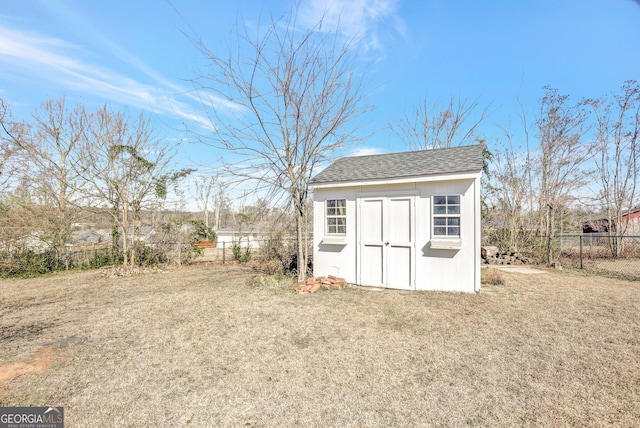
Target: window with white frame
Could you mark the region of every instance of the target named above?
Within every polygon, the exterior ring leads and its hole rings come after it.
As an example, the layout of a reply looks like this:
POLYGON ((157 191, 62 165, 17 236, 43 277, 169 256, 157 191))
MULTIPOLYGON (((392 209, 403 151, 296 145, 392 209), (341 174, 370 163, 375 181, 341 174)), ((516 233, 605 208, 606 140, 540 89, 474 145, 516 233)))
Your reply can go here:
POLYGON ((437 195, 433 197, 433 209, 432 213, 433 221, 433 237, 452 237, 459 238, 461 221, 460 214, 460 195, 437 195))
POLYGON ((326 201, 326 233, 329 235, 346 235, 346 199, 330 199, 326 201))

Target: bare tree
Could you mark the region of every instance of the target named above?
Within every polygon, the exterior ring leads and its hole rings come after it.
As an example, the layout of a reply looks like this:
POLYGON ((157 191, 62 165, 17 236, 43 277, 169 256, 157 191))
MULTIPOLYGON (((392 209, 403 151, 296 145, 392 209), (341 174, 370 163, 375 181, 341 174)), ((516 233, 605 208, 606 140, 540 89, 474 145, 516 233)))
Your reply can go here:
POLYGON ((210 49, 200 40, 198 45, 212 70, 194 80, 214 130, 208 141, 234 155, 226 165, 229 172, 233 175, 257 181, 275 193, 286 194, 295 214, 298 245, 298 279, 302 280, 306 274, 305 241, 304 230, 307 208, 308 186, 317 165, 333 155, 335 151, 356 140, 355 130, 359 124, 354 121, 370 108, 363 104, 360 75, 355 73, 353 46, 349 43, 343 43, 340 32, 326 32, 320 21, 313 28, 302 28, 298 15, 299 3, 295 3, 290 12, 280 19, 271 18, 266 28, 242 23, 233 33, 234 43, 230 46, 228 56, 220 56, 210 49), (211 93, 218 94, 225 102, 209 97, 211 93))
POLYGON ((31 199, 25 183, 17 173, 20 169, 16 154, 19 147, 16 135, 22 135, 22 128, 12 120, 9 104, 0 98, 0 126, 2 130, 0 134, 0 250, 5 251, 11 251, 15 242, 22 238, 34 228, 29 215, 23 215, 27 211, 22 208, 25 200, 31 199))
POLYGON ((404 114, 401 118, 392 120, 389 124, 390 129, 401 139, 410 150, 425 150, 439 148, 445 148, 470 144, 482 138, 477 134, 477 129, 490 113, 489 106, 480 109, 478 101, 469 101, 452 96, 446 105, 438 101, 431 103, 425 98, 409 112, 404 114))
POLYGON ((0 126, 3 132, 0 132, 0 196, 6 196, 6 192, 9 185, 10 180, 13 175, 15 165, 14 161, 17 148, 16 142, 12 133, 13 121, 11 117, 10 107, 4 100, 0 98, 0 126))
MULTIPOLYGON (((214 203, 215 203, 216 187, 219 187, 219 181, 217 176, 213 175, 201 175, 194 180, 195 190, 195 194, 198 207, 202 210, 204 223, 208 227, 210 226, 209 219, 209 204, 211 201, 212 196, 214 196, 214 203)), ((216 203, 214 207, 218 205, 216 203)))
POLYGON ((160 198, 167 197, 167 183, 178 179, 191 172, 187 170, 175 172, 169 171, 169 163, 172 157, 167 148, 155 137, 149 121, 142 115, 135 119, 130 119, 124 112, 113 112, 105 105, 90 116, 87 137, 82 151, 86 153, 81 166, 81 174, 84 181, 84 205, 102 212, 107 209, 112 221, 112 238, 115 249, 121 244, 125 266, 137 262, 138 233, 142 209, 149 208, 160 198))
POLYGON ((214 230, 216 231, 233 223, 233 218, 234 216, 232 204, 228 196, 226 195, 224 185, 218 186, 218 189, 214 196, 214 230))
POLYGON ((7 124, 3 123, 5 133, 15 145, 17 153, 20 157, 19 179, 23 186, 28 186, 30 204, 23 207, 37 211, 32 217, 48 232, 45 239, 54 247, 60 247, 69 240, 72 224, 76 219, 78 196, 77 164, 83 155, 79 148, 86 128, 84 106, 78 105, 72 110, 67 109, 65 97, 61 96, 58 100, 44 101, 34 115, 34 124, 24 122, 7 124))
POLYGON ((584 164, 592 155, 590 145, 584 141, 588 113, 583 103, 571 104, 568 95, 558 94, 557 90, 548 86, 544 88, 546 92, 541 101, 539 115, 535 123, 540 141, 540 153, 535 161, 533 170, 538 190, 538 206, 540 230, 544 231, 546 238, 546 257, 548 265, 553 262, 553 241, 562 219, 562 212, 571 202, 577 199, 576 191, 584 184, 585 176, 583 168, 584 164))
MULTIPOLYGON (((626 234, 629 226, 629 214, 636 201, 638 180, 638 165, 640 158, 640 87, 636 81, 626 81, 617 93, 612 94, 612 99, 604 97, 588 100, 588 104, 592 107, 596 118, 596 145, 594 153, 594 158, 597 169, 597 174, 600 184, 600 199, 607 216, 610 236, 626 234)), ((611 237, 610 242, 610 247, 613 257, 619 256, 623 249, 623 240, 611 237)))
POLYGON ((517 139, 508 127, 504 127, 502 141, 494 151, 491 161, 491 183, 486 186, 485 197, 491 201, 492 206, 489 212, 489 222, 492 226, 495 241, 499 241, 504 247, 522 247, 523 241, 532 223, 531 218, 534 208, 530 202, 531 188, 530 175, 532 167, 528 151, 516 143, 517 139))

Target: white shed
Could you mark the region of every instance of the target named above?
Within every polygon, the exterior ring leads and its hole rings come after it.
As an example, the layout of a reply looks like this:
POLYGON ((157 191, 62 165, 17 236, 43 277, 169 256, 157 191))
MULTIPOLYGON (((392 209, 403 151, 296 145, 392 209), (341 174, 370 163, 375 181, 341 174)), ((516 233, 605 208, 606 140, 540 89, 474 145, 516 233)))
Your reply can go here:
POLYGON ((480 182, 483 164, 483 146, 476 145, 462 147, 344 158, 339 159, 312 179, 314 206, 314 276, 333 275, 342 277, 352 284, 410 290, 438 290, 476 292, 480 291, 480 182))

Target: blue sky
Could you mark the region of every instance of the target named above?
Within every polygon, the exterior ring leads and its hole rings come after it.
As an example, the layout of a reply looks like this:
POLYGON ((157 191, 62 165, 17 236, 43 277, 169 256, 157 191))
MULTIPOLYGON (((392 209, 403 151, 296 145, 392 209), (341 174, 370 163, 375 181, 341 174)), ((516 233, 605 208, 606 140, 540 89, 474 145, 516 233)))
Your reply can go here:
MULTIPOLYGON (((482 106, 491 103, 493 112, 482 130, 491 146, 499 134, 495 125, 504 125, 515 110, 514 101, 517 95, 526 109, 535 112, 544 85, 552 85, 576 100, 586 96, 599 96, 618 88, 628 79, 640 80, 640 0, 489 0, 485 1, 459 0, 303 0, 302 12, 309 21, 328 8, 332 17, 342 10, 342 28, 360 37, 360 62, 366 73, 368 100, 377 106, 370 116, 371 123, 383 124, 399 116, 423 99, 446 101, 452 96, 478 101, 482 106)), ((214 156, 211 149, 177 142, 189 137, 180 130, 180 123, 197 124, 203 114, 188 82, 205 68, 201 56, 183 33, 189 24, 213 49, 225 47, 233 24, 240 18, 253 23, 273 12, 276 16, 289 8, 289 1, 236 0, 232 1, 172 0, 181 17, 168 2, 159 0, 25 0, 7 0, 0 2, 0 96, 9 103, 16 118, 27 119, 40 102, 65 94, 70 102, 81 101, 92 107, 108 102, 116 107, 127 106, 131 113, 141 109, 151 115, 164 140, 178 147, 181 166, 193 164, 203 169, 214 156)), ((393 132, 383 129, 355 148, 357 153, 375 153, 406 150, 393 132)))

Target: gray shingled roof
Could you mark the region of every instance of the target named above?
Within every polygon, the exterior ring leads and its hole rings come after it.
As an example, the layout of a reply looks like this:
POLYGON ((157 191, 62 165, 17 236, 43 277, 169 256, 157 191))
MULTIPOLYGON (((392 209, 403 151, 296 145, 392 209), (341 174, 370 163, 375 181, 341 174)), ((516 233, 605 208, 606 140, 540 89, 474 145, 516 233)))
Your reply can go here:
POLYGON ((318 174, 311 180, 312 184, 335 182, 360 181, 424 176, 449 173, 478 172, 483 168, 483 147, 478 145, 459 147, 385 154, 342 158, 335 161, 327 168, 318 174))

